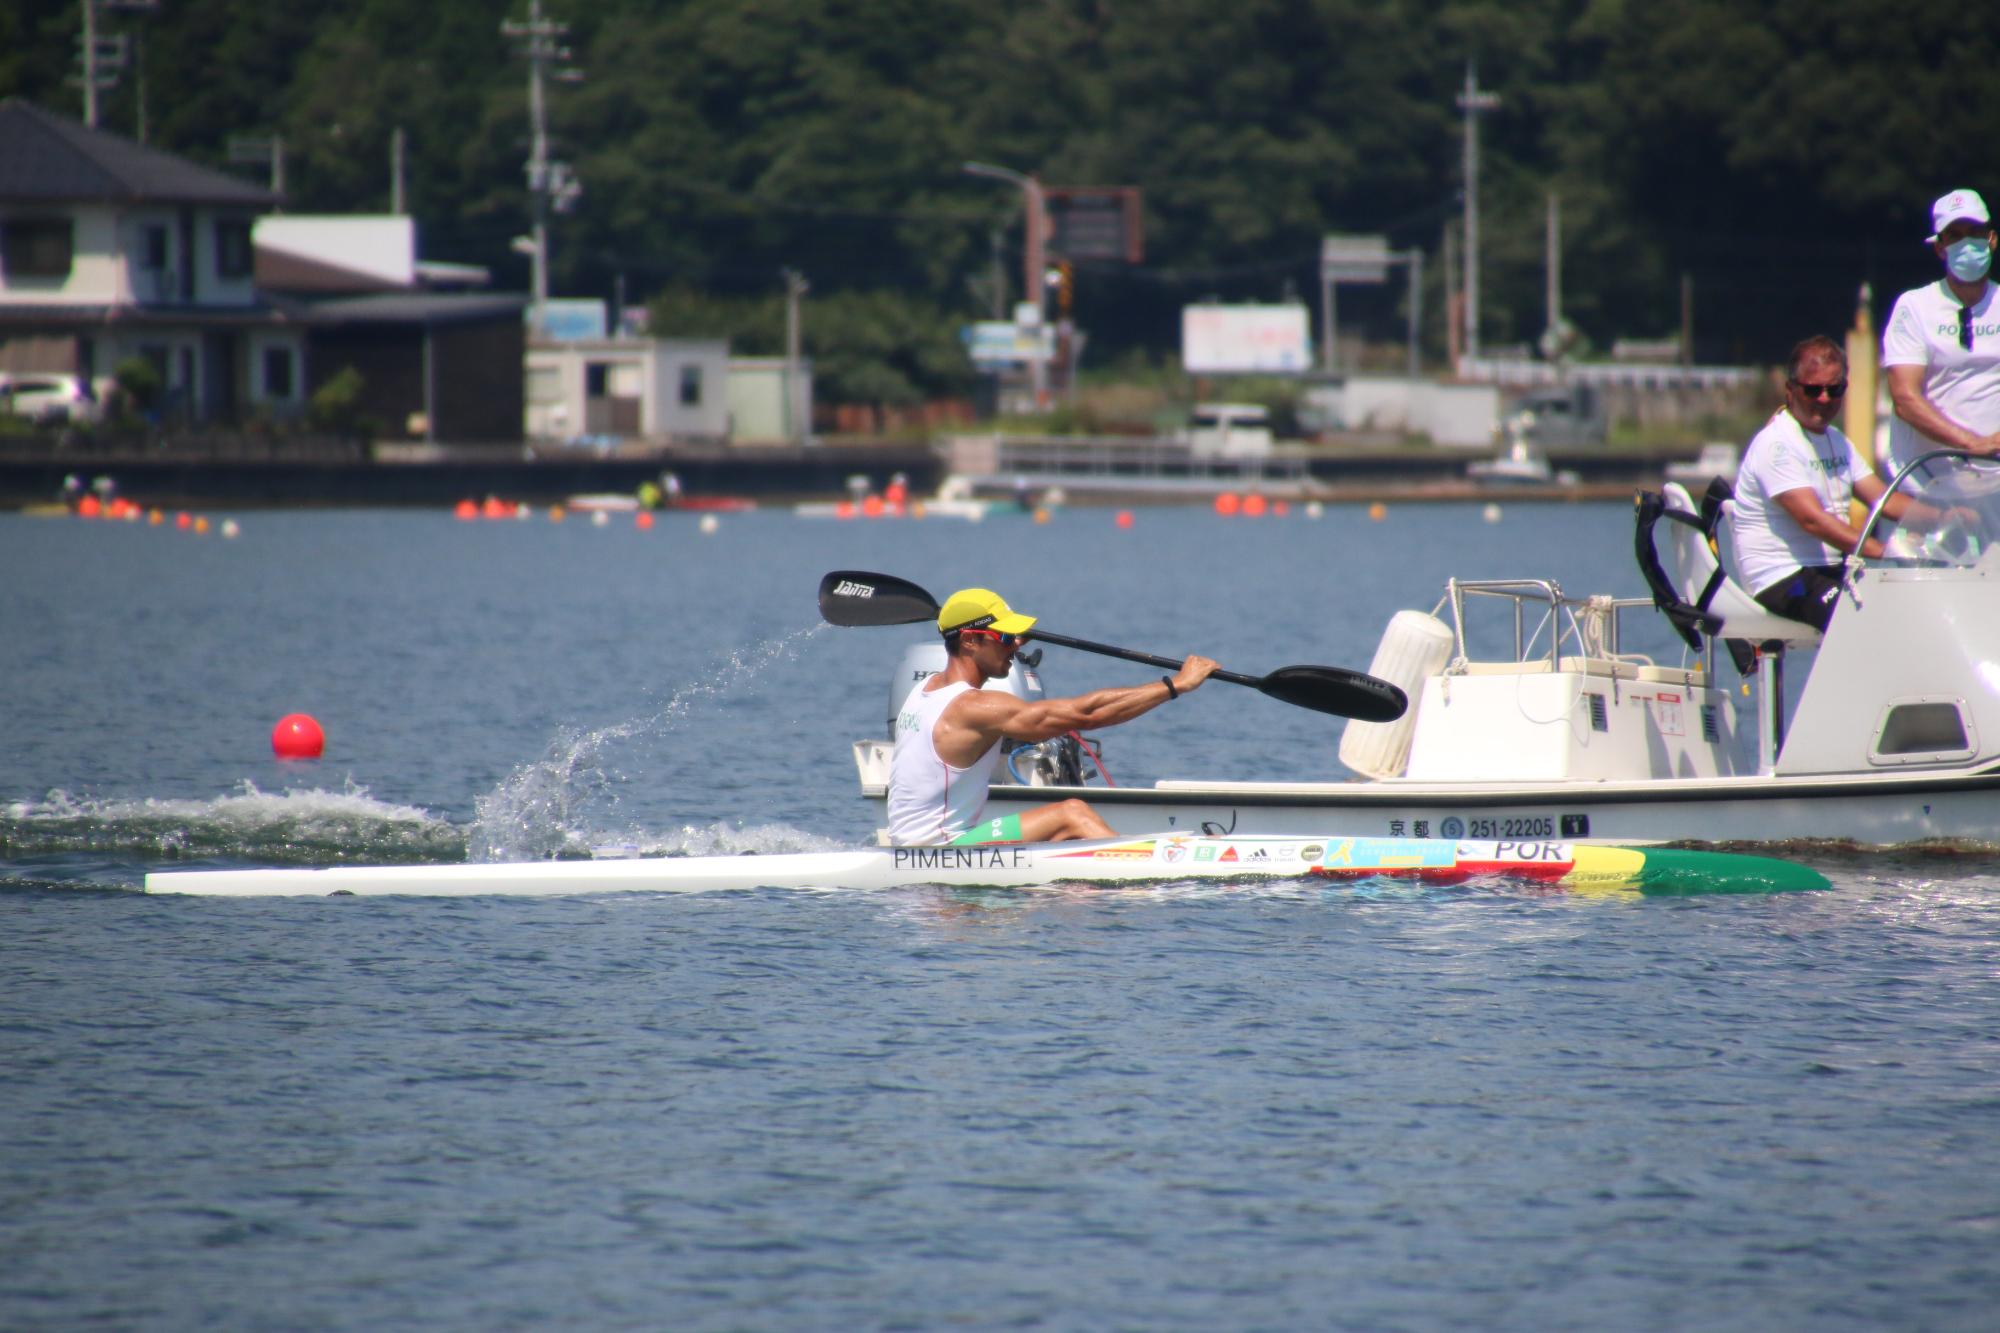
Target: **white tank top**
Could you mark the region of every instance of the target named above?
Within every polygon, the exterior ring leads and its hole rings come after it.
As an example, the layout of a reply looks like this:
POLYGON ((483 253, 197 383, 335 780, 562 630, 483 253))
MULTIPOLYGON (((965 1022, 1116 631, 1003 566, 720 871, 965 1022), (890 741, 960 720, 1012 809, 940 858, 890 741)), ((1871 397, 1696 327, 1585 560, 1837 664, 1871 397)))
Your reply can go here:
POLYGON ((928 691, 928 678, 915 684, 898 713, 887 801, 890 840, 895 845, 934 845, 951 841, 977 823, 986 801, 991 775, 1001 754, 997 742, 964 769, 947 764, 935 751, 934 728, 947 705, 972 686, 960 681, 928 691))

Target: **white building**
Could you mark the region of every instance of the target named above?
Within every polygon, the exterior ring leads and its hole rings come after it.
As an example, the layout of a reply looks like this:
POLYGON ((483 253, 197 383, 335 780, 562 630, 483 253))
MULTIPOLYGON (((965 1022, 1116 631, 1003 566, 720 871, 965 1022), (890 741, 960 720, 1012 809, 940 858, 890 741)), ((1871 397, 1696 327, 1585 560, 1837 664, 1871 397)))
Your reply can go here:
POLYGON ((537 339, 528 344, 525 425, 529 438, 558 441, 601 439, 661 442, 725 442, 730 436, 728 343, 722 339, 596 339, 560 341, 537 339))

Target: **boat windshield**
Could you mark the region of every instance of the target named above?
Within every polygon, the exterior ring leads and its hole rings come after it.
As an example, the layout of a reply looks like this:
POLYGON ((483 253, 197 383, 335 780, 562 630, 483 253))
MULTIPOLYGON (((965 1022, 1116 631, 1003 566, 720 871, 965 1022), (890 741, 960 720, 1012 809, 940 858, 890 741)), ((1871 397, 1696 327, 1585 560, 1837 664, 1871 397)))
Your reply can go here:
MULTIPOLYGON (((1898 526, 1884 541, 1890 560, 1938 566, 1969 566, 1977 563, 1988 548, 2000 542, 2000 460, 1972 456, 1953 450, 1937 450, 1923 455, 1901 470, 1891 484, 1891 492, 1909 495, 1929 505, 1963 511, 1941 527, 1924 533, 1898 526), (1969 522, 1963 510, 1979 516, 1969 522)), ((1878 501, 1870 510, 1863 532, 1871 534, 1889 524, 1882 516, 1884 501, 1878 501)))

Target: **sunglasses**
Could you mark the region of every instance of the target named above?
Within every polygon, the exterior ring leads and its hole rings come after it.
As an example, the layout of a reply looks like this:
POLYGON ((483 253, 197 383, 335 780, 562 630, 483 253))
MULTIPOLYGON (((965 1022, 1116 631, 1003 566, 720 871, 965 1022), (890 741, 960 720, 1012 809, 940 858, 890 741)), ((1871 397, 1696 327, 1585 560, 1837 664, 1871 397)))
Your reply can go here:
POLYGON ((1002 633, 991 629, 969 628, 958 631, 962 635, 981 635, 995 639, 1003 647, 1015 647, 1020 641, 1021 636, 1008 633, 1002 633))
POLYGON ((1838 400, 1844 397, 1849 384, 1844 380, 1826 384, 1809 384, 1793 379, 1789 383, 1808 399, 1831 400, 1838 400))

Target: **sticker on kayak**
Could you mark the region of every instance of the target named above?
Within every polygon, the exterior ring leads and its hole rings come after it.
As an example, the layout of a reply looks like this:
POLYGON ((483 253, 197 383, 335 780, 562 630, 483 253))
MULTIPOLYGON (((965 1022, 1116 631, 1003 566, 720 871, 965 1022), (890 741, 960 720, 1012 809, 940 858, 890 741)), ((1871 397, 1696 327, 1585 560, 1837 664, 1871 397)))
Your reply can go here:
POLYGON ((1449 842, 1411 839, 1346 839, 1328 844, 1319 865, 1326 870, 1376 870, 1422 868, 1449 868, 1457 864, 1457 848, 1449 842))
POLYGON ((1095 860, 1149 860, 1155 857, 1155 843, 1151 840, 1109 847, 1099 847, 1079 851, 1055 853, 1056 858, 1095 860))

